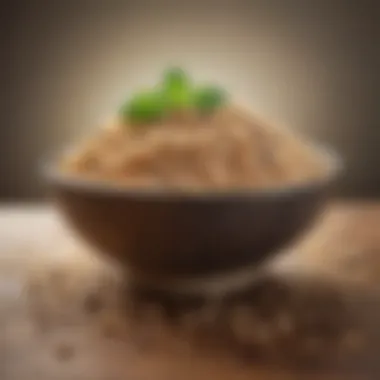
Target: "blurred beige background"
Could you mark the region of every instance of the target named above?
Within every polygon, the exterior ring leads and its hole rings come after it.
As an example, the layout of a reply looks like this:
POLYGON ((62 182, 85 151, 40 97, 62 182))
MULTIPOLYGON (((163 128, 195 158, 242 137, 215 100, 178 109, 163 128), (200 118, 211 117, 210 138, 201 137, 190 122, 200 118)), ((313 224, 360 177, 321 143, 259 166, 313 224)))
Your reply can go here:
POLYGON ((194 79, 216 81, 228 88, 237 99, 242 99, 259 114, 266 118, 294 128, 335 146, 346 159, 348 170, 340 185, 341 195, 380 196, 380 121, 378 105, 379 76, 378 69, 380 43, 376 18, 376 1, 324 0, 320 1, 284 0, 155 1, 101 0, 56 1, 52 0, 16 1, 4 5, 2 12, 2 42, 4 55, 1 79, 5 89, 1 105, 0 152, 0 199, 32 199, 44 196, 44 188, 36 169, 40 158, 53 152, 77 137, 90 132, 111 116, 128 93, 136 87, 150 85, 164 67, 171 64, 182 65, 194 74, 194 79))

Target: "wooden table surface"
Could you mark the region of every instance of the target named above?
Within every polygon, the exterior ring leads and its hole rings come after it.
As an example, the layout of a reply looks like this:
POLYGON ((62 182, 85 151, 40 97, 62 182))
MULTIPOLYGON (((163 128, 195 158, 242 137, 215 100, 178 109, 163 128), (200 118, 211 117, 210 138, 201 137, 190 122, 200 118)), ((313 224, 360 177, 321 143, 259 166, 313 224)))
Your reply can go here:
MULTIPOLYGON (((0 330, 0 370, 0 379, 9 380, 87 380, 139 380, 234 379, 293 379, 350 379, 348 375, 333 374, 320 376, 309 374, 286 373, 278 370, 262 370, 252 365, 237 365, 234 361, 199 358, 176 352, 175 357, 154 352, 142 353, 116 343, 105 342, 98 336, 87 331, 57 330, 42 339, 36 335, 25 311, 23 292, 26 277, 36 266, 43 269, 59 263, 73 262, 75 268, 85 268, 89 274, 100 263, 81 253, 82 246, 64 226, 54 211, 44 206, 17 205, 0 207, 0 330), (54 354, 57 343, 62 339, 75 341, 77 354, 74 360, 62 363, 54 354)), ((315 227, 291 252, 272 265, 278 276, 312 275, 324 282, 331 279, 347 282, 375 294, 380 285, 380 203, 336 203, 329 207, 315 227)), ((352 379, 375 379, 377 375, 369 371, 364 374, 352 376, 352 379)), ((371 314, 371 309, 365 310, 360 304, 361 314, 371 314)), ((377 302, 376 297, 369 307, 374 308, 377 302)), ((380 333, 380 319, 376 333, 380 333)))

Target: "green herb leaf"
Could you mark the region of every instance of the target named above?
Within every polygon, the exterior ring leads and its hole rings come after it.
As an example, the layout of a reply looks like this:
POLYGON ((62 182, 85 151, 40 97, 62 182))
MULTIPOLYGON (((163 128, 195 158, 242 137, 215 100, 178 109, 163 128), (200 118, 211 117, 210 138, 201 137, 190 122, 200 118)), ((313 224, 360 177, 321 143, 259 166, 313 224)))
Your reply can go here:
POLYGON ((120 112, 122 117, 124 121, 129 121, 136 124, 149 123, 154 122, 160 119, 163 115, 165 111, 165 105, 161 94, 157 92, 144 92, 136 95, 128 102, 121 108, 120 112))
POLYGON ((181 90, 185 90, 183 89, 189 90, 191 86, 190 83, 190 79, 184 71, 180 68, 171 68, 164 73, 164 88, 166 91, 181 90))
POLYGON ((222 89, 215 87, 206 87, 195 90, 193 97, 194 104, 199 111, 203 113, 208 113, 213 111, 217 108, 221 107, 226 101, 227 97, 225 93, 222 89))
POLYGON ((191 80, 182 69, 178 68, 173 68, 165 72, 164 77, 162 95, 164 99, 167 109, 171 110, 176 110, 180 109, 187 108, 191 105, 192 101, 191 86, 191 80))

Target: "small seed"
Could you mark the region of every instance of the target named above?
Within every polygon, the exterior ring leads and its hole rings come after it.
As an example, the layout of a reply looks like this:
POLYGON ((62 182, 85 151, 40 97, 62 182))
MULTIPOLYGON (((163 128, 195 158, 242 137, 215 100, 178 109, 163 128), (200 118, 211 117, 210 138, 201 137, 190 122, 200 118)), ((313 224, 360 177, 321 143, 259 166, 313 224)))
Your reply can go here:
POLYGON ((90 314, 94 314, 98 313, 102 310, 103 306, 103 302, 101 298, 100 294, 93 293, 87 294, 84 300, 84 310, 90 314))
POLYGON ((61 361, 68 361, 74 357, 74 355, 75 351, 73 346, 67 343, 60 343, 56 349, 56 355, 58 360, 61 361))

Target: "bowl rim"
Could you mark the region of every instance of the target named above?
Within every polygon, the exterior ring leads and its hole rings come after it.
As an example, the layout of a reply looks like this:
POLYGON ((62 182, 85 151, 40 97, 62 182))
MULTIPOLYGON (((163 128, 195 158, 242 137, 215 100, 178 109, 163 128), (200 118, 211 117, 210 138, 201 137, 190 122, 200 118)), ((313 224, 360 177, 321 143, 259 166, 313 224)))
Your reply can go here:
POLYGON ((234 189, 229 188, 223 189, 197 190, 189 191, 181 189, 158 187, 143 187, 122 185, 106 180, 85 178, 59 170, 58 162, 62 155, 55 155, 55 159, 43 160, 40 165, 40 172, 50 187, 68 190, 73 190, 77 192, 100 195, 105 195, 108 197, 132 197, 138 199, 147 199, 208 201, 211 199, 232 199, 274 197, 280 197, 293 195, 297 193, 303 193, 315 188, 325 187, 334 181, 344 170, 345 165, 342 158, 335 150, 328 146, 314 143, 310 145, 326 164, 326 171, 323 175, 311 180, 297 181, 280 186, 256 189, 245 187, 234 189))

